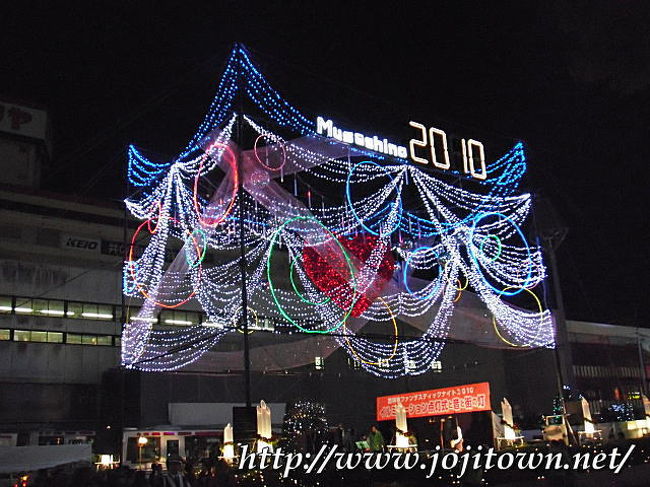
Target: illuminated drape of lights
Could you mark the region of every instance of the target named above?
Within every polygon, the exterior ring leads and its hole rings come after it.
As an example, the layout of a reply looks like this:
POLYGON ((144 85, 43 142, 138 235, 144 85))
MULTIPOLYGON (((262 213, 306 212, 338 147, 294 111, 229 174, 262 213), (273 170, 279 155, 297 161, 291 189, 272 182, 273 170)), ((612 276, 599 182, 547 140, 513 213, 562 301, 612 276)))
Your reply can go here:
POLYGON ((248 267, 246 283, 252 315, 274 321, 276 333, 290 333, 297 328, 312 333, 341 332, 333 336, 340 346, 369 373, 388 378, 424 373, 441 352, 449 330, 449 319, 463 289, 471 286, 494 317, 495 332, 506 345, 520 347, 553 346, 554 339, 552 315, 540 305, 532 312, 507 302, 514 294, 535 295, 535 288, 546 276, 540 249, 529 245, 522 230, 531 208, 530 194, 516 194, 527 164, 522 144, 516 144, 506 155, 486 166, 485 191, 478 194, 445 182, 405 161, 317 137, 314 123, 289 104, 265 80, 242 47, 234 48, 208 114, 182 153, 171 162, 154 163, 132 145, 128 151, 128 180, 138 191, 125 201, 129 212, 143 222, 133 240, 124 269, 124 294, 133 297, 146 297, 143 307, 125 326, 122 343, 122 364, 146 370, 176 370, 201 357, 227 333, 234 330, 241 314, 241 285, 239 225, 243 225, 248 267), (431 323, 420 338, 398 338, 397 325, 395 339, 384 342, 357 335, 366 323, 421 316, 433 312, 431 323), (174 330, 153 330, 154 319, 160 308, 175 308, 189 301, 198 304, 207 316, 207 323, 174 330), (312 201, 311 189, 304 198, 297 198, 298 175, 305 175, 346 196, 343 202, 312 201), (323 276, 314 276, 306 255, 325 258, 334 248, 349 261, 349 270, 327 269, 323 276), (240 88, 277 130, 258 122, 253 115, 234 114, 231 103, 240 88), (231 138, 238 119, 258 135, 252 150, 240 150, 231 138), (340 239, 353 239, 370 235, 362 257, 341 247, 340 239), (421 287, 412 286, 413 273, 434 270, 434 276, 421 287), (392 278, 385 278, 387 251, 398 259, 392 278), (293 177, 294 195, 279 183, 293 177), (273 286, 276 276, 292 285, 273 286), (299 134, 289 141, 279 131, 299 134), (206 262, 206 250, 219 258, 206 262), (374 190, 368 195, 362 190, 369 185, 374 190), (244 191, 236 194, 240 178, 244 191), (246 219, 239 221, 241 205, 246 219))

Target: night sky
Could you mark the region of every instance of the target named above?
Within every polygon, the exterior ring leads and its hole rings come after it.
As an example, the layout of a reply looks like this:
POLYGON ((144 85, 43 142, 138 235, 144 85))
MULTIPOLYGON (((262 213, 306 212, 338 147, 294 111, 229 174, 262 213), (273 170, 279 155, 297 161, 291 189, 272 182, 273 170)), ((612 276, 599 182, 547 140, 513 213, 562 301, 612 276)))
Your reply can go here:
POLYGON ((352 130, 407 138, 410 118, 486 142, 489 160, 499 157, 514 140, 524 140, 530 153, 527 187, 550 201, 570 233, 557 251, 568 318, 650 327, 647 302, 650 234, 648 217, 650 92, 650 5, 643 1, 576 2, 540 1, 492 2, 347 2, 267 1, 159 2, 140 0, 136 2, 13 2, 0 8, 0 96, 42 104, 50 110, 54 130, 54 158, 44 186, 48 190, 116 200, 124 198, 125 150, 129 142, 168 159, 184 147, 207 110, 233 42, 242 41, 273 85, 291 102, 309 115, 323 114, 345 122, 352 130))

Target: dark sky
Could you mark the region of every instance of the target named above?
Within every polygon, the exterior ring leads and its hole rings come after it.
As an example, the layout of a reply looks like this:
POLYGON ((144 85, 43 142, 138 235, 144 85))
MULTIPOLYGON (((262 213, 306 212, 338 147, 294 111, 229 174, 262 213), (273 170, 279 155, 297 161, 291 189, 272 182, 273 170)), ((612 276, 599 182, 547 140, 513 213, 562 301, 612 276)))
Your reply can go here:
POLYGON ((131 143, 171 157, 183 147, 206 112, 233 41, 245 42, 274 86, 309 115, 327 114, 352 124, 354 130, 401 135, 409 119, 483 138, 495 158, 512 138, 525 141, 530 152, 528 188, 549 199, 570 231, 558 254, 568 317, 650 327, 646 278, 650 274, 648 217, 650 92, 650 7, 646 1, 570 2, 549 1, 394 2, 349 2, 267 1, 159 2, 140 0, 136 2, 13 2, 0 8, 0 95, 37 102, 49 108, 55 129, 53 166, 45 181, 48 189, 97 197, 122 198, 126 144, 131 143))

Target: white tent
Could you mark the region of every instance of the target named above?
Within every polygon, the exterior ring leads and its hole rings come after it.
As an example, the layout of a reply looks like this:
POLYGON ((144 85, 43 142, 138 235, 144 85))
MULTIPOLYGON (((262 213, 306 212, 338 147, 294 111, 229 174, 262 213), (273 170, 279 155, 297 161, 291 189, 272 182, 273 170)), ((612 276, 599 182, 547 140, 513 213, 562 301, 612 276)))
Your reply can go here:
POLYGON ((17 447, 11 446, 0 446, 0 473, 33 472, 40 469, 46 468, 50 468, 70 463, 85 461, 90 462, 92 458, 91 444, 76 444, 74 445, 30 446, 21 446, 17 447))

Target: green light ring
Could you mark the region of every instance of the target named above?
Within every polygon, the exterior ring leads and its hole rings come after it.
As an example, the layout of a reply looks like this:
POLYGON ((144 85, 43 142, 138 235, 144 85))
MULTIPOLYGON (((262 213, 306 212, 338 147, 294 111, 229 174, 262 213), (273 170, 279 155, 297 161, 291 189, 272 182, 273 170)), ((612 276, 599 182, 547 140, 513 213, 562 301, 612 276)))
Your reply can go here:
MULTIPOLYGON (((202 263, 205 257, 207 249, 207 236, 204 230, 200 228, 196 228, 190 233, 189 233, 188 237, 194 240, 195 246, 198 250, 198 246, 194 237, 194 232, 198 231, 203 234, 202 243, 203 241, 203 249, 202 253, 199 258, 197 251, 197 257, 195 261, 191 262, 189 254, 187 249, 188 247, 186 244, 185 248, 185 255, 187 264, 192 268, 197 266, 202 263)), ((187 237, 186 238, 186 242, 187 244, 187 237)))
POLYGON ((356 302, 356 284, 353 265, 345 249, 332 232, 318 220, 312 217, 296 216, 284 222, 274 233, 270 241, 269 252, 267 259, 267 279, 269 283, 269 289, 275 304, 282 316, 299 329, 307 333, 315 333, 324 334, 334 331, 343 326, 353 309, 356 302), (342 252, 350 270, 352 287, 354 291, 350 307, 339 324, 329 329, 323 330, 311 330, 304 328, 292 319, 282 306, 279 301, 271 276, 271 265, 273 250, 280 234, 286 226, 298 220, 315 222, 329 234, 337 244, 342 252))
POLYGON ((304 302, 311 305, 320 305, 328 303, 332 299, 328 296, 324 301, 318 302, 313 302, 306 299, 302 293, 300 293, 295 282, 294 276, 295 258, 291 262, 290 267, 290 271, 289 276, 292 287, 296 295, 304 302))
POLYGON ((487 234, 483 240, 479 248, 482 254, 489 258, 489 261, 492 262, 496 261, 500 257, 502 250, 502 244, 500 239, 497 235, 487 234), (490 259, 484 251, 484 244, 491 238, 496 240, 498 246, 498 250, 495 256, 490 259))

